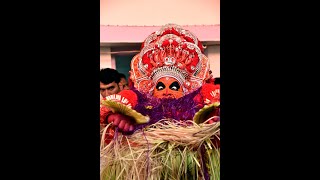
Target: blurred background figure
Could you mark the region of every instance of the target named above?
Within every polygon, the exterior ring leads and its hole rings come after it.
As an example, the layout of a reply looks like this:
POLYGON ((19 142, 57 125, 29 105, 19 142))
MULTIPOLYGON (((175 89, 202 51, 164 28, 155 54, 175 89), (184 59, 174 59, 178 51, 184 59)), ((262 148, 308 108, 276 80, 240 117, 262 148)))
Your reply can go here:
POLYGON ((120 80, 119 84, 120 92, 122 90, 129 89, 129 87, 128 83, 126 79, 126 77, 123 73, 119 73, 120 80))
POLYGON ((119 81, 120 83, 120 77, 118 71, 114 69, 109 68, 105 68, 100 70, 100 93, 103 98, 104 98, 109 95, 115 94, 119 92, 120 92, 119 81))

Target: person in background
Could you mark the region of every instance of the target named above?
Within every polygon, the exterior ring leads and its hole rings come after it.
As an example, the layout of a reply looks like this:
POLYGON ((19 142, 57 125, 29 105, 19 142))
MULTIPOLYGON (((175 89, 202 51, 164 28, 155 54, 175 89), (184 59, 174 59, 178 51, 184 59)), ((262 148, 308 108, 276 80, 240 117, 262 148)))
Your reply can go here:
POLYGON ((129 89, 128 83, 126 79, 126 77, 123 73, 119 73, 120 81, 119 83, 120 91, 122 90, 126 90, 129 89))
POLYGON ((120 78, 118 71, 114 69, 109 68, 105 68, 100 70, 100 93, 103 98, 107 97, 106 96, 119 93, 121 89, 120 88, 119 86, 120 78))
MULTIPOLYGON (((107 110, 107 109, 101 105, 101 102, 106 96, 119 93, 121 91, 119 86, 120 80, 120 76, 118 71, 114 69, 109 68, 105 68, 100 70, 100 112, 108 111, 107 110)), ((105 124, 101 124, 101 117, 100 120, 100 132, 101 130, 100 136, 100 138, 102 134, 102 130, 105 126, 105 124)))

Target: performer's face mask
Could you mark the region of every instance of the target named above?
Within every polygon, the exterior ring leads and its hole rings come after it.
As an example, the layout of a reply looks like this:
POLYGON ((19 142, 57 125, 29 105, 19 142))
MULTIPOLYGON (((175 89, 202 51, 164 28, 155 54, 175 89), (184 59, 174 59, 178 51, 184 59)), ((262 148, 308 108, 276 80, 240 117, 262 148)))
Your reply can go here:
POLYGON ((183 96, 182 86, 181 86, 177 80, 171 77, 163 77, 159 79, 154 90, 154 94, 153 95, 158 98, 175 98, 177 99, 183 96))

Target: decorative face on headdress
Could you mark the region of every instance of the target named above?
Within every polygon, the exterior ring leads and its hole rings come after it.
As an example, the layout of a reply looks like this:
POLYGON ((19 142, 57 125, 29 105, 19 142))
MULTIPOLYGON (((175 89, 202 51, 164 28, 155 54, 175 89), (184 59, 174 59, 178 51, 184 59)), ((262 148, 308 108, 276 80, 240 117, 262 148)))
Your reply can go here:
POLYGON ((148 36, 142 45, 141 52, 132 59, 131 65, 130 78, 134 84, 134 87, 145 93, 150 93, 159 98, 167 98, 165 97, 179 98, 196 90, 201 87, 205 80, 210 78, 208 58, 203 53, 203 48, 201 42, 190 32, 175 24, 167 24, 157 31, 148 36))

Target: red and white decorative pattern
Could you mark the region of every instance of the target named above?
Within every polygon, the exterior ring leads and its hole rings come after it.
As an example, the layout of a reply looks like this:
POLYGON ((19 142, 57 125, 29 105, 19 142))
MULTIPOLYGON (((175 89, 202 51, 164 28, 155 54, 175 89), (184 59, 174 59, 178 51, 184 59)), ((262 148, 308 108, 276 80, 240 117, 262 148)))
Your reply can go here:
POLYGON ((177 25, 171 24, 167 24, 158 31, 155 32, 148 36, 142 45, 140 53, 134 57, 131 63, 130 79, 134 82, 134 86, 139 90, 148 93, 152 92, 158 80, 162 77, 174 77, 182 86, 183 91, 185 95, 190 93, 202 86, 203 82, 211 78, 209 71, 209 62, 207 57, 203 53, 202 43, 190 32, 177 25))

